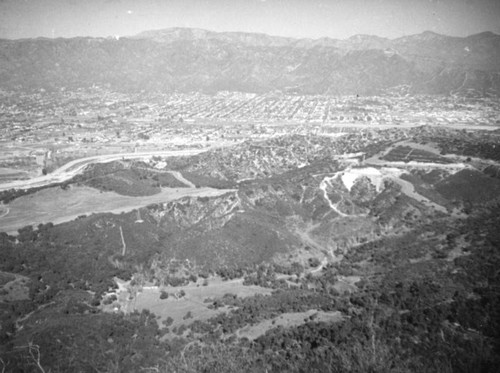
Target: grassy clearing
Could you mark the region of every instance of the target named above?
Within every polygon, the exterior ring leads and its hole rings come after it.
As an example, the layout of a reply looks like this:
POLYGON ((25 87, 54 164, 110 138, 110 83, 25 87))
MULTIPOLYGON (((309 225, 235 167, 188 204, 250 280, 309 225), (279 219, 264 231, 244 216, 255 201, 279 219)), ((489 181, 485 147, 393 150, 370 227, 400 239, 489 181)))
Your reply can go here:
POLYGON ((197 197, 202 196, 215 196, 223 194, 228 190, 219 190, 208 188, 162 188, 161 192, 156 195, 135 197, 120 195, 114 192, 102 192, 90 187, 74 187, 64 190, 59 187, 45 189, 30 195, 26 195, 16 199, 8 205, 9 213, 0 218, 0 230, 14 234, 18 229, 28 225, 36 225, 50 222, 57 224, 75 219, 79 216, 94 213, 102 213, 107 212, 116 213, 127 212, 147 205, 175 200, 187 196, 197 197))
POLYGON ((25 171, 23 171, 18 169, 12 168, 8 168, 0 167, 0 180, 7 180, 11 179, 28 177, 30 175, 25 171))
MULTIPOLYGON (((111 304, 103 306, 103 310, 109 312, 120 310, 126 313, 136 311, 148 310, 155 314, 160 325, 170 317, 174 321, 169 327, 173 328, 190 324, 196 320, 204 321, 222 312, 228 311, 229 307, 222 307, 216 310, 207 307, 212 303, 205 300, 222 298, 225 294, 234 294, 240 297, 248 297, 258 294, 271 295, 272 289, 255 286, 243 286, 243 279, 224 281, 219 277, 212 277, 207 280, 207 285, 203 286, 203 280, 183 286, 176 287, 168 286, 159 287, 155 286, 145 286, 134 295, 133 288, 126 283, 117 281, 120 285, 116 294, 117 300, 111 304), (168 298, 160 299, 162 292, 168 293, 168 298), (186 317, 189 311, 192 316, 186 317), (179 295, 184 292, 183 296, 179 295)), ((112 296, 113 292, 107 295, 112 296)))

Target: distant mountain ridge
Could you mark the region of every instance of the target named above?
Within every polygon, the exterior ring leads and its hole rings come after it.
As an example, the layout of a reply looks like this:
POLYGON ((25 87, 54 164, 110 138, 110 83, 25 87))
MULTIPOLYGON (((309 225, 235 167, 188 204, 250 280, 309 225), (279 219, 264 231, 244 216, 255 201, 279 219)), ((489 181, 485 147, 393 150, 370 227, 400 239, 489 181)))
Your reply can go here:
POLYGON ((240 32, 216 32, 198 29, 173 28, 163 30, 147 31, 131 37, 117 38, 93 38, 0 40, 0 85, 5 88, 22 90, 39 89, 79 88, 97 85, 120 91, 135 91, 146 90, 163 92, 186 91, 216 92, 223 90, 261 93, 275 91, 303 94, 353 94, 372 95, 390 92, 405 94, 447 94, 500 95, 500 35, 488 32, 463 38, 446 36, 430 32, 393 39, 364 35, 356 35, 344 40, 326 38, 316 39, 298 39, 240 32))

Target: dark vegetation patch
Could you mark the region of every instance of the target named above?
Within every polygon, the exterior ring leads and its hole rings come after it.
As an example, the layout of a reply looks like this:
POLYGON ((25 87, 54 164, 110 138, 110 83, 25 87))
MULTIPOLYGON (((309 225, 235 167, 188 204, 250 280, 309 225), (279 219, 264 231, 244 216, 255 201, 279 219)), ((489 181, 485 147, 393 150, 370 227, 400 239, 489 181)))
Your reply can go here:
POLYGON ((426 173, 425 171, 415 170, 408 174, 403 174, 399 177, 402 179, 408 181, 413 185, 416 192, 426 198, 435 203, 445 207, 451 207, 450 201, 442 196, 439 192, 435 189, 433 184, 438 182, 443 179, 444 176, 439 173, 431 174, 433 173, 426 173))
POLYGON ((500 166, 494 165, 489 165, 483 169, 483 171, 486 175, 497 178, 500 178, 500 166))
POLYGON ((105 191, 113 191, 119 194, 131 196, 142 196, 153 195, 161 191, 160 187, 179 188, 183 188, 188 186, 180 181, 174 176, 167 172, 151 169, 145 164, 141 162, 133 163, 110 162, 108 163, 98 163, 89 165, 84 172, 65 182, 61 183, 55 183, 40 187, 25 189, 15 189, 0 191, 0 201, 6 204, 19 197, 36 193, 41 190, 58 186, 62 188, 67 188, 70 184, 79 183, 105 191))
POLYGON ((387 154, 382 157, 383 160, 394 162, 410 162, 412 161, 417 162, 440 163, 446 164, 447 163, 451 163, 452 161, 444 157, 442 157, 431 152, 419 149, 413 148, 409 146, 398 146, 393 149, 387 154))
POLYGON ((27 195, 33 194, 41 190, 56 187, 58 186, 64 189, 68 187, 71 182, 69 181, 62 183, 55 183, 40 187, 33 188, 27 189, 12 189, 0 191, 0 202, 7 204, 17 198, 27 195))
POLYGON ((411 174, 417 176, 420 180, 421 178, 422 182, 427 184, 434 185, 439 182, 443 180, 448 175, 447 171, 438 169, 435 169, 430 171, 424 170, 413 170, 412 169, 411 174))
POLYGON ((500 161, 500 149, 498 145, 500 142, 500 136, 498 131, 475 131, 455 130, 432 127, 422 127, 415 134, 422 143, 433 143, 438 145, 442 154, 454 154, 462 156, 473 157, 500 161))
POLYGON ((482 203, 487 202, 500 196, 500 180, 495 178, 490 177, 478 171, 465 169, 450 176, 435 185, 436 190, 443 196, 449 200, 472 203, 482 203))
MULTIPOLYGON (((500 262, 499 244, 500 236, 496 227, 500 222, 498 205, 492 205, 457 226, 448 226, 445 221, 421 228, 398 238, 381 238, 377 243, 369 243, 353 248, 343 262, 330 266, 317 277, 305 276, 298 281, 299 288, 278 290, 270 296, 258 296, 242 299, 230 295, 213 301, 212 307, 233 306, 238 308, 204 322, 195 322, 187 328, 198 336, 203 335, 200 345, 219 346, 227 351, 236 346, 247 359, 243 370, 249 371, 263 367, 269 371, 360 372, 442 372, 473 371, 496 372, 500 366, 498 355, 500 311, 499 277, 495 269, 500 262), (313 318, 304 321, 303 325, 286 328, 280 327, 271 329, 250 344, 244 339, 239 341, 227 337, 240 328, 267 320, 287 312, 299 312, 306 309, 340 310, 346 317, 344 321, 335 323, 315 322, 313 318), (451 261, 436 259, 412 262, 414 258, 424 257, 439 244, 446 244, 452 250, 456 239, 465 234, 472 245, 470 254, 451 261), (358 291, 350 294, 336 294, 329 285, 336 282, 341 272, 369 276, 358 284, 358 291), (439 238, 442 232, 453 232, 443 241, 439 238), (258 353, 259 359, 249 356, 248 350, 258 353), (223 346, 219 345, 222 336, 225 340, 223 346), (472 243, 484 242, 478 246, 472 243)), ((185 357, 193 364, 201 358, 189 352, 185 357)), ((214 358, 213 353, 205 350, 204 359, 214 358)))
POLYGON ((469 135, 465 142, 463 139, 446 138, 440 138, 439 144, 440 144, 442 154, 454 154, 472 157, 476 157, 498 161, 500 161, 500 154, 499 139, 492 141, 487 141, 483 138, 476 138, 477 135, 469 135))
POLYGON ((172 175, 167 173, 160 173, 155 170, 147 168, 146 164, 138 163, 126 164, 119 162, 112 162, 101 164, 92 164, 85 170, 83 174, 77 176, 73 180, 104 191, 113 191, 119 194, 131 196, 144 196, 157 194, 161 191, 161 187, 181 188, 187 186, 172 175))
POLYGON ((71 308, 63 308, 59 310, 49 309, 36 313, 29 324, 25 324, 25 328, 18 336, 19 347, 15 350, 4 352, 3 356, 7 369, 12 372, 31 371, 40 371, 37 365, 37 359, 39 355, 39 365, 55 372, 85 371, 106 371, 137 372, 145 367, 154 366, 153 362, 157 362, 170 349, 168 345, 159 341, 160 333, 155 317, 148 312, 136 313, 127 316, 110 314, 94 313, 79 313, 71 308))
POLYGON ((421 203, 416 201, 400 191, 400 186, 390 181, 386 183, 386 188, 371 202, 370 209, 370 215, 376 218, 379 224, 384 225, 388 225, 395 228, 404 226, 406 225, 413 226, 421 222, 422 214, 424 207, 421 203))
POLYGON ((221 266, 244 266, 271 260, 278 252, 286 252, 297 245, 290 233, 285 230, 283 220, 271 216, 264 211, 254 210, 239 213, 232 209, 225 214, 219 216, 217 212, 209 213, 214 207, 214 200, 209 203, 204 203, 201 211, 196 211, 200 205, 179 207, 177 220, 166 219, 159 222, 160 231, 159 240, 162 247, 164 260, 173 257, 180 259, 190 259, 206 269, 214 271, 221 266), (195 224, 189 224, 188 221, 195 221, 195 224))

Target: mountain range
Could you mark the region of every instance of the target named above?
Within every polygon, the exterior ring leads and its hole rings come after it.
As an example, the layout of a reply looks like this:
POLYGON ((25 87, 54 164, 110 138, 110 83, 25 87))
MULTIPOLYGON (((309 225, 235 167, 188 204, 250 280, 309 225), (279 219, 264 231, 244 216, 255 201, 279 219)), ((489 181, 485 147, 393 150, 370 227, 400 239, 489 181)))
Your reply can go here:
POLYGON ((421 34, 392 39, 366 35, 356 35, 344 40, 326 38, 316 39, 297 39, 239 32, 226 32, 220 33, 199 29, 173 28, 163 30, 147 31, 131 37, 115 38, 94 38, 86 37, 50 39, 46 38, 11 40, 0 40, 0 85, 5 89, 29 91, 43 88, 47 90, 84 88, 96 85, 120 91, 190 92, 194 91, 213 92, 226 90, 261 93, 277 91, 300 94, 373 95, 391 92, 403 94, 449 94, 500 95, 500 35, 486 32, 463 38, 446 36, 427 31, 421 34))

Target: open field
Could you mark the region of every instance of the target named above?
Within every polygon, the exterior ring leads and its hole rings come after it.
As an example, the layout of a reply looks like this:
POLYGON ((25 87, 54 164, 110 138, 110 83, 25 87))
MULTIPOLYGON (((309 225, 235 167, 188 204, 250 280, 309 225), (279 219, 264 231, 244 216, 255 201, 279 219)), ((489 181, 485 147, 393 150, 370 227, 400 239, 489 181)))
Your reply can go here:
POLYGON ((30 195, 23 196, 15 200, 8 205, 8 212, 0 217, 0 231, 15 233, 18 229, 28 225, 36 225, 50 222, 57 224, 75 219, 81 215, 109 212, 117 214, 123 212, 127 212, 151 204, 166 202, 188 196, 196 197, 201 196, 207 197, 221 195, 231 190, 220 190, 209 188, 162 188, 161 192, 156 195, 135 197, 125 196, 112 192, 101 192, 93 188, 76 186, 65 190, 59 187, 45 189, 30 195))
POLYGON ((18 178, 27 177, 28 173, 22 170, 11 168, 0 167, 0 181, 9 179, 14 178, 18 178))
POLYGON ((171 327, 190 324, 196 320, 206 320, 229 309, 222 306, 219 310, 207 308, 212 302, 204 302, 208 299, 222 298, 225 294, 234 294, 241 298, 261 294, 267 295, 272 293, 272 289, 251 285, 243 285, 243 279, 224 281, 219 277, 212 277, 207 280, 207 285, 203 286, 203 280, 199 280, 195 283, 189 283, 188 285, 175 287, 171 286, 145 286, 133 296, 131 296, 131 288, 128 283, 117 280, 120 288, 116 291, 117 301, 102 308, 106 311, 111 312, 117 308, 126 313, 148 309, 157 316, 160 324, 170 316, 173 320, 171 327), (166 292, 169 296, 165 299, 160 299, 161 292, 166 292), (185 296, 178 296, 184 290, 185 296), (191 317, 184 317, 190 311, 191 317))

